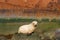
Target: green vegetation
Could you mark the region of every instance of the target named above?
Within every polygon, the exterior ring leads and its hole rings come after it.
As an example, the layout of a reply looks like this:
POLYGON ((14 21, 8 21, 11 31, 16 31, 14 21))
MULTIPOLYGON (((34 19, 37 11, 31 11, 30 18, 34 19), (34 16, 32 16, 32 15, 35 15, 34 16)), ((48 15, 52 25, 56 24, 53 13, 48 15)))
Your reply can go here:
POLYGON ((49 19, 43 19, 40 21, 45 22, 49 22, 49 19))
POLYGON ((0 34, 4 34, 7 33, 5 34, 13 33, 17 32, 19 26, 26 24, 28 24, 35 20, 39 21, 38 22, 38 26, 36 31, 40 30, 39 31, 41 30, 48 31, 49 31, 53 29, 58 28, 60 27, 60 20, 52 19, 50 23, 49 20, 50 19, 44 19, 40 20, 36 19, 19 19, 15 18, 17 19, 13 18, 11 19, 0 19, 0 34))
POLYGON ((36 19, 27 19, 17 18, 13 18, 7 19, 1 18, 0 21, 0 23, 8 23, 13 22, 11 23, 16 22, 31 22, 35 20, 38 20, 36 19))
MULTIPOLYGON (((41 20, 37 19, 25 18, 0 18, 0 23, 11 23, 18 22, 16 23, 21 22, 31 22, 35 20, 39 22, 50 22, 48 18, 42 18, 41 20)), ((52 19, 51 22, 59 22, 60 24, 60 19, 52 19)))
POLYGON ((40 37, 39 37, 41 30, 46 32, 50 31, 48 32, 52 31, 57 28, 60 28, 60 20, 58 19, 52 19, 50 22, 49 19, 40 19, 42 20, 34 19, 24 19, 20 18, 22 19, 17 18, 13 18, 11 19, 0 19, 0 35, 3 34, 7 35, 10 34, 15 34, 20 26, 23 25, 28 24, 35 20, 39 21, 38 22, 38 23, 37 27, 35 31, 32 35, 28 36, 24 35, 19 35, 18 37, 18 34, 13 36, 12 40, 40 40, 40 37))

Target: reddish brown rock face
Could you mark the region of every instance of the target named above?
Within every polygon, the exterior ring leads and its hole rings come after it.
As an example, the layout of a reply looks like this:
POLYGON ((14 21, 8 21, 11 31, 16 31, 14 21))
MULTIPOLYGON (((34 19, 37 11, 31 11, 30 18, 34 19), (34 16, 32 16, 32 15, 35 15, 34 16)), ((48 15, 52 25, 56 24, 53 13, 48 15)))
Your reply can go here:
MULTIPOLYGON (((23 8, 28 8, 32 9, 33 8, 37 8, 37 7, 41 9, 44 9, 45 10, 49 4, 49 3, 53 1, 51 0, 0 0, 0 9, 18 9, 22 8, 25 9, 23 8)), ((12 13, 8 13, 10 12, 5 13, 5 16, 12 16, 10 15, 19 16, 24 16, 28 17, 29 15, 29 17, 34 16, 38 17, 36 18, 40 17, 44 17, 47 16, 45 17, 49 16, 47 17, 52 18, 54 15, 56 17, 57 16, 58 18, 60 15, 59 13, 39 13, 33 14, 35 13, 31 14, 33 13, 29 14, 31 13, 20 13, 16 10, 14 14, 12 13), (53 15, 52 16, 52 14, 53 14, 53 15), (59 16, 58 16, 58 15, 59 15, 59 16)), ((60 4, 58 2, 60 1, 56 0, 53 0, 56 4, 57 3, 56 7, 60 10, 60 4)), ((0 13, 1 16, 3 14, 1 13, 0 13)), ((55 7, 54 5, 53 9, 55 7)), ((5 10, 3 10, 3 11, 4 11, 5 10)))
POLYGON ((40 1, 38 0, 9 0, 8 3, 15 4, 15 5, 19 5, 24 8, 31 8, 35 6, 35 4, 36 4, 40 1))
MULTIPOLYGON (((8 0, 10 1, 6 0, 0 0, 0 2, 3 2, 1 3, 0 4, 1 4, 0 9, 1 7, 2 6, 4 5, 5 8, 6 5, 9 10, 8 5, 10 7, 14 5, 19 6, 17 7, 28 8, 34 8, 35 6, 35 5, 39 3, 40 8, 45 8, 51 0, 8 0), (11 4, 13 5, 10 5, 11 4), (3 5, 2 5, 2 4, 3 4, 3 5)), ((56 2, 57 2, 57 0, 53 0, 56 2)), ((13 6, 13 8, 14 8, 14 7, 13 6)))

